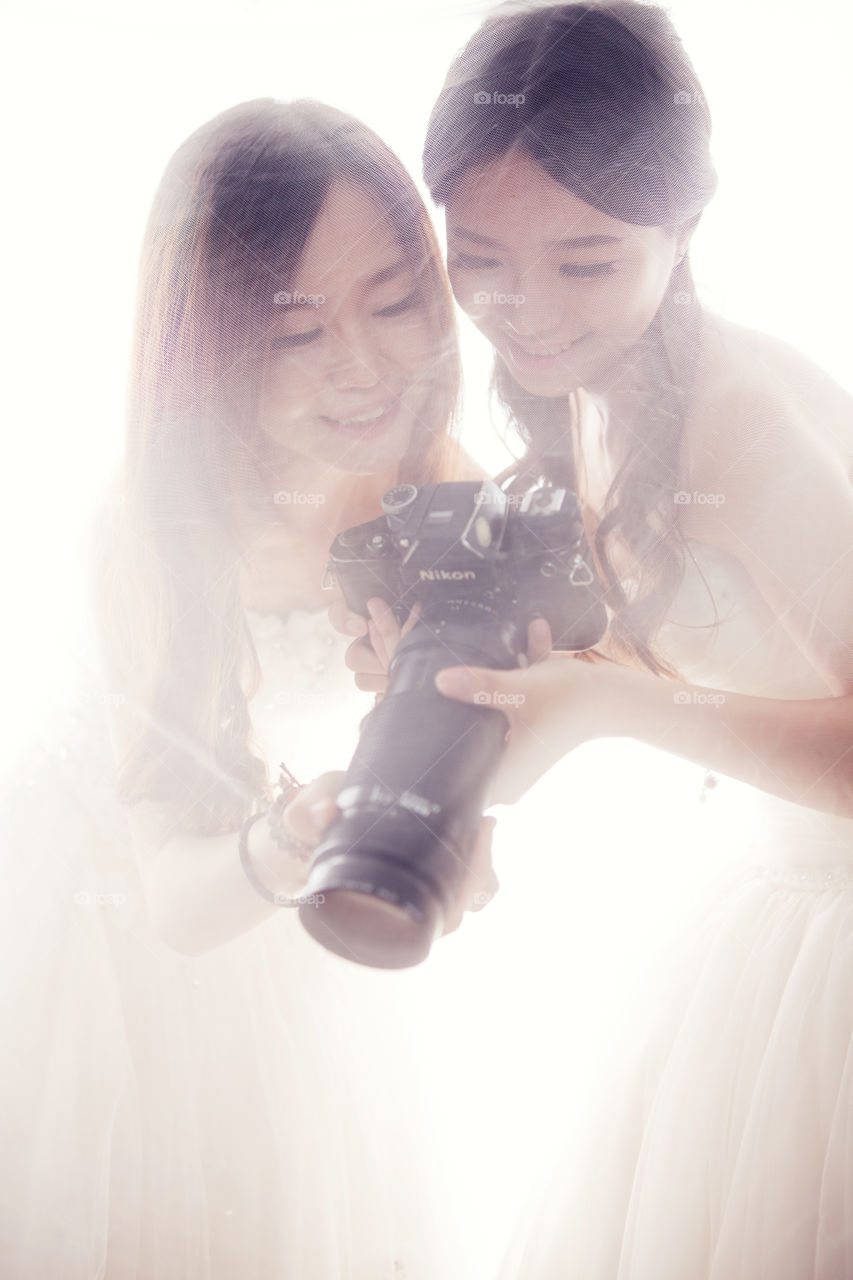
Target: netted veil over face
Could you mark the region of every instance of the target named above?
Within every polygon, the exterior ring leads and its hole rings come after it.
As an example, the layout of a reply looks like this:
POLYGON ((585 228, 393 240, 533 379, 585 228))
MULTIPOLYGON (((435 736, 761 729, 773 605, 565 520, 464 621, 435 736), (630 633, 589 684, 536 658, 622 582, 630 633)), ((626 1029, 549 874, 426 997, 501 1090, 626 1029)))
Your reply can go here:
MULTIPOLYGON (((573 4, 506 4, 490 15, 453 62, 431 115, 424 150, 424 177, 436 202, 447 205, 462 180, 524 159, 586 205, 626 224, 663 230, 674 237, 692 232, 718 183, 709 153, 710 117, 696 74, 664 9, 634 0, 592 0, 573 4)), ((701 307, 678 305, 682 297, 696 298, 688 257, 676 265, 655 317, 630 357, 644 375, 637 396, 645 401, 643 432, 623 441, 623 461, 611 484, 595 539, 597 557, 613 610, 612 639, 655 672, 672 671, 653 650, 653 636, 682 579, 684 550, 671 497, 678 487, 678 454, 702 327, 701 307), (635 587, 628 597, 607 551, 617 537, 635 562, 635 587)), ((531 394, 498 357, 494 377, 495 392, 529 448, 519 472, 525 483, 542 474, 575 487, 572 431, 579 414, 576 393, 557 397, 531 394)))
POLYGON ((509 4, 498 8, 453 63, 432 116, 425 152, 425 170, 433 196, 442 204, 449 195, 454 179, 470 169, 475 151, 478 164, 500 157, 516 144, 532 155, 548 174, 587 203, 618 219, 639 225, 675 226, 699 215, 715 191, 716 179, 701 145, 710 133, 710 115, 694 72, 664 10, 629 0, 595 0, 581 4, 509 4), (472 107, 487 104, 495 93, 510 100, 513 110, 489 113, 488 125, 472 107))
POLYGON ((259 406, 280 300, 292 290, 307 243, 331 192, 343 186, 358 188, 372 203, 415 281, 430 341, 424 376, 425 396, 399 466, 400 479, 437 477, 452 452, 449 436, 458 392, 459 367, 451 299, 428 215, 411 179, 393 153, 361 122, 320 102, 259 99, 227 109, 193 133, 176 151, 158 187, 144 238, 139 274, 121 498, 113 526, 104 537, 101 606, 105 655, 124 700, 120 794, 127 802, 146 796, 166 802, 180 824, 207 832, 233 830, 259 795, 269 795, 265 765, 253 751, 247 701, 257 689, 260 673, 239 593, 240 561, 247 518, 272 512, 287 453, 259 423, 259 406))

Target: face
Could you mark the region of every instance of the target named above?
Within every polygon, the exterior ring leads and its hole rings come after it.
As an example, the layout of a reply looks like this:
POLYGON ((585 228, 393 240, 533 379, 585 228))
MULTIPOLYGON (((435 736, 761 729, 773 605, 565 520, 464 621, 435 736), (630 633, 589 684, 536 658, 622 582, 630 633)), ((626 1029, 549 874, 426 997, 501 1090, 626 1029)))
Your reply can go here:
POLYGON ((548 176, 535 161, 520 153, 511 153, 461 178, 446 209, 449 271, 456 299, 499 352, 515 379, 532 394, 557 398, 582 386, 590 390, 606 390, 630 363, 630 350, 648 328, 664 296, 675 265, 687 244, 663 228, 638 226, 617 220, 588 205, 548 176))
POLYGON ((413 270, 408 266, 384 212, 369 194, 354 186, 339 184, 332 188, 313 227, 289 293, 279 293, 259 404, 259 426, 286 456, 296 454, 320 465, 360 475, 380 472, 401 458, 420 423, 429 392, 427 381, 432 345, 426 308, 413 270))

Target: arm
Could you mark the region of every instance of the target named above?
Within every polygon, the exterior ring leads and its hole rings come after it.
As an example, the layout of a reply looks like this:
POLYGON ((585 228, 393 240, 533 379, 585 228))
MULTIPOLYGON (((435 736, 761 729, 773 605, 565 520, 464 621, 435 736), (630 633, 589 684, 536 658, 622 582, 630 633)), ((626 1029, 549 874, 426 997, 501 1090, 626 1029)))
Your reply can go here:
POLYGON ((779 621, 837 697, 796 701, 713 691, 655 678, 641 671, 605 665, 549 662, 524 672, 444 672, 436 679, 441 692, 471 701, 476 690, 490 697, 498 692, 514 733, 496 782, 502 798, 517 799, 555 760, 588 737, 631 736, 800 804, 853 818, 853 488, 839 456, 811 431, 801 410, 766 393, 754 395, 747 405, 740 391, 738 403, 714 416, 714 435, 708 433, 693 456, 706 459, 705 470, 693 470, 690 488, 723 494, 725 502, 710 511, 700 537, 739 558, 779 621), (521 704, 506 703, 507 693, 525 698, 521 704))
MULTIPOLYGON (((163 807, 146 800, 129 811, 132 838, 152 922, 159 937, 174 950, 188 956, 198 956, 251 930, 279 911, 291 912, 265 900, 250 884, 239 860, 237 831, 223 836, 195 836, 183 833, 164 839, 163 807)), ((326 773, 299 792, 282 815, 283 828, 305 844, 314 848, 337 813, 335 798, 344 774, 326 773)), ((442 937, 458 929, 466 911, 477 912, 492 899, 499 886, 491 862, 491 842, 496 819, 484 817, 468 866, 468 872, 445 919, 442 937)), ((280 849, 271 838, 264 819, 252 824, 248 834, 249 858, 259 879, 274 892, 297 897, 306 886, 307 866, 280 849)))
POLYGON ((490 802, 514 803, 563 756, 584 741, 602 737, 632 737, 799 804, 853 818, 853 696, 803 701, 769 699, 699 688, 625 667, 551 659, 526 669, 501 672, 485 669, 447 668, 435 678, 440 692, 463 701, 499 706, 510 722, 511 738, 493 782, 490 802))
POLYGON ((632 737, 796 803, 853 818, 853 696, 805 701, 768 699, 711 690, 658 678, 642 671, 614 665, 548 660, 524 670, 499 672, 485 669, 448 668, 435 678, 440 692, 463 701, 499 706, 509 720, 511 737, 493 782, 490 803, 514 803, 563 756, 583 742, 602 737, 632 737))
POLYGON ((808 700, 778 700, 696 688, 687 684, 659 681, 641 672, 619 668, 616 675, 624 684, 616 725, 625 734, 796 803, 853 818, 853 694, 832 698, 808 700), (635 684, 629 693, 627 682, 635 684))
MULTIPOLYGON (((131 836, 153 926, 163 942, 182 954, 196 956, 231 940, 260 924, 282 908, 266 901, 250 884, 239 861, 237 831, 221 836, 194 835, 183 832, 167 835, 164 807, 148 800, 127 809, 131 836)), ((279 848, 272 839, 264 820, 254 823, 247 835, 250 858, 258 878, 273 891, 297 896, 305 884, 306 865, 279 848)), ((304 843, 314 847, 335 811, 334 796, 341 774, 326 774, 299 793, 282 816, 285 829, 304 843)))

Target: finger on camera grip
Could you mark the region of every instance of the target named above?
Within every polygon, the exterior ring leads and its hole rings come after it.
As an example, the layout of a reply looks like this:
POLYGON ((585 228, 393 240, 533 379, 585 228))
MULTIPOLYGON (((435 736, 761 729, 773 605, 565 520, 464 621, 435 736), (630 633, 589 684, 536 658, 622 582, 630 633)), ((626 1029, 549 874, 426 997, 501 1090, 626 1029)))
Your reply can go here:
POLYGON ((478 834, 456 897, 447 914, 442 936, 456 931, 461 924, 466 911, 476 911, 484 907, 498 889, 498 882, 491 863, 491 845, 496 819, 490 816, 482 819, 478 834))
POLYGON ((374 625, 385 638, 393 639, 399 635, 399 624, 392 608, 386 601, 379 597, 372 597, 367 602, 367 607, 374 625))
POLYGON ((372 620, 368 625, 368 630, 370 643, 383 671, 387 670, 390 661, 389 657, 388 646, 385 636, 380 632, 372 620))
POLYGON ((546 619, 542 618, 535 618, 528 624, 527 643, 527 660, 529 664, 543 661, 548 658, 552 650, 552 637, 550 627, 546 619))
POLYGON ((400 635, 401 638, 407 636, 421 616, 421 607, 420 602, 415 602, 401 630, 400 635))
POLYGON ((323 832, 337 814, 336 797, 345 776, 344 771, 331 771, 320 776, 301 788, 281 814, 281 825, 285 833, 312 847, 319 842, 323 832))
POLYGON ((383 673, 379 674, 363 673, 360 672, 355 675, 355 684, 358 689, 365 692, 370 692, 383 694, 387 691, 388 679, 387 675, 383 673))
POLYGON ((343 599, 337 599, 329 607, 327 614, 331 626, 341 634, 348 635, 364 636, 367 632, 367 620, 350 610, 343 599))
POLYGON ((368 600, 367 606, 371 616, 369 631, 374 648, 387 667, 401 637, 400 627, 393 609, 379 597, 368 600))
POLYGON ((376 653, 368 637, 366 636, 354 641, 346 650, 344 657, 345 665, 351 670, 357 673, 379 675, 384 674, 385 668, 380 656, 376 653))
POLYGON ((468 877, 470 896, 470 904, 467 909, 474 911, 479 910, 488 903, 497 891, 499 886, 492 862, 492 840, 497 821, 492 815, 482 819, 470 862, 468 877))

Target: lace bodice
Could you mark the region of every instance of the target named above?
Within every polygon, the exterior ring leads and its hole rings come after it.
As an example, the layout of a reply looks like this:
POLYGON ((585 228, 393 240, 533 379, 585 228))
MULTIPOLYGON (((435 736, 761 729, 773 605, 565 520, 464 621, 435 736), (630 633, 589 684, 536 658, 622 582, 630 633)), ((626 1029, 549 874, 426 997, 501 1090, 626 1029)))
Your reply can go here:
POLYGON ((373 705, 373 696, 356 689, 353 673, 344 664, 344 654, 351 641, 333 630, 324 611, 293 610, 286 618, 247 610, 247 617, 262 669, 262 683, 249 708, 258 744, 275 778, 280 759, 304 783, 329 770, 346 769, 356 746, 360 721, 373 705))

